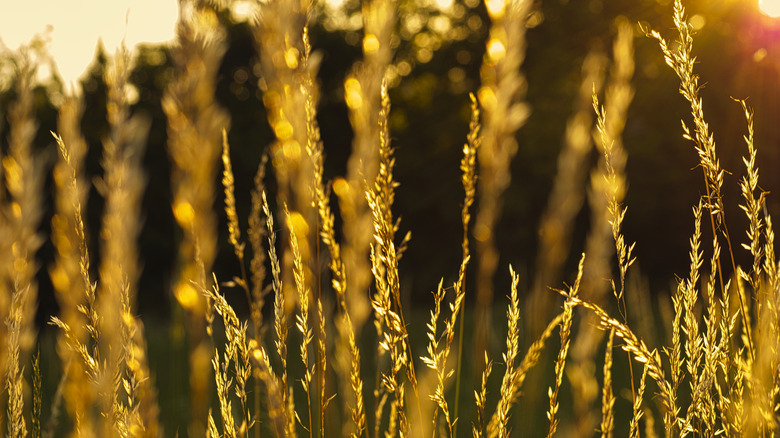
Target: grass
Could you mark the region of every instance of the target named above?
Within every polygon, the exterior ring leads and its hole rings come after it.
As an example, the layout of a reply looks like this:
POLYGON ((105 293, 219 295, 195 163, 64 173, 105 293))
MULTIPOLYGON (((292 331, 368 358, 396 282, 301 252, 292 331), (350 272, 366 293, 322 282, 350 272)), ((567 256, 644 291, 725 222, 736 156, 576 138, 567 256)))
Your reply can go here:
POLYGON ((86 146, 78 128, 82 105, 78 95, 67 97, 60 107, 51 240, 58 254, 49 270, 61 311, 50 320, 57 333, 38 342, 49 350, 34 355, 35 255, 44 238, 39 231, 45 169, 31 151, 35 126, 31 104, 35 61, 27 48, 15 55, 17 98, 9 114, 9 148, 3 159, 0 237, 0 334, 3 425, 9 436, 353 436, 514 436, 546 430, 548 436, 704 436, 776 436, 780 401, 780 268, 775 258, 773 227, 760 188, 751 108, 741 100, 747 131, 740 205, 750 223, 741 242, 728 230, 718 150, 703 110, 690 24, 681 0, 674 1, 675 42, 670 43, 658 31, 643 29, 680 79, 680 95, 691 104, 681 131, 698 153, 706 195, 694 206, 688 277, 679 279, 670 303, 660 303, 660 322, 640 307, 650 299, 628 281, 635 246, 623 235, 626 153, 621 138, 632 91, 634 26, 620 21, 608 76, 605 57, 594 52, 586 58, 577 106, 569 122, 555 185, 541 227, 540 263, 527 299, 520 296, 520 275, 510 266, 511 285, 505 320, 492 320, 504 305, 493 299, 492 281, 498 268, 495 229, 517 146, 516 133, 525 121, 523 62, 528 1, 486 1, 490 27, 479 87, 471 97, 471 119, 462 154, 462 255, 454 284, 438 283, 430 313, 404 307, 398 269, 411 238, 394 213, 396 181, 386 73, 393 56, 394 4, 384 0, 373 0, 363 7, 363 56, 343 83, 355 140, 345 176, 324 181, 325 150, 317 123, 317 58, 313 56, 306 24, 312 5, 305 2, 264 2, 254 28, 265 86, 263 101, 276 139, 257 172, 245 234, 236 207, 236 187, 227 135, 229 115, 214 102, 214 88, 225 37, 212 4, 183 1, 174 53, 176 74, 163 100, 172 161, 173 215, 182 233, 172 294, 176 303, 171 359, 181 385, 164 385, 158 345, 134 310, 140 264, 137 247, 144 176, 139 157, 150 122, 130 113, 125 91, 130 59, 124 49, 114 56, 107 74, 109 135, 104 140, 103 178, 95 183, 106 202, 99 235, 100 266, 92 267, 83 215, 88 185, 84 173, 86 146), (220 161, 229 239, 241 271, 230 281, 211 274, 217 246, 215 193, 220 161), (574 217, 586 201, 591 209, 590 229, 572 285, 548 284, 568 258, 574 217), (167 431, 162 399, 186 404, 185 427, 167 431), (249 318, 241 318, 224 296, 226 286, 240 289, 249 306, 249 318), (55 367, 61 376, 55 391, 41 384, 42 369, 55 367), (734 251, 740 247, 752 254, 752 266, 736 266, 734 251), (277 191, 271 195, 265 188, 267 162, 272 166, 277 191), (595 149, 599 158, 592 169, 583 158, 595 149), (468 289, 466 276, 476 275, 475 290, 468 289))

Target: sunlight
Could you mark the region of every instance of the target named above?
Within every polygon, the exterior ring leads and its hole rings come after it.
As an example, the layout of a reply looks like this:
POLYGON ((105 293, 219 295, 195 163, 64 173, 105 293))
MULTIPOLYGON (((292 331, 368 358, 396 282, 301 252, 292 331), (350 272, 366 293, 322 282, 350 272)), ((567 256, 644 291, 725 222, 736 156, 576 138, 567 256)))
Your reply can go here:
POLYGON ((759 0, 759 7, 764 14, 771 17, 780 17, 780 0, 759 0))
POLYGON ((118 1, 82 0, 76 8, 71 3, 54 0, 29 0, 24 2, 7 2, 0 17, 0 42, 12 50, 30 41, 34 35, 44 33, 50 25, 48 36, 50 43, 48 49, 57 64, 57 68, 65 84, 74 83, 82 76, 93 58, 98 39, 101 39, 108 54, 113 54, 123 39, 131 50, 137 43, 170 41, 173 37, 176 19, 178 14, 176 0, 122 0, 118 1))

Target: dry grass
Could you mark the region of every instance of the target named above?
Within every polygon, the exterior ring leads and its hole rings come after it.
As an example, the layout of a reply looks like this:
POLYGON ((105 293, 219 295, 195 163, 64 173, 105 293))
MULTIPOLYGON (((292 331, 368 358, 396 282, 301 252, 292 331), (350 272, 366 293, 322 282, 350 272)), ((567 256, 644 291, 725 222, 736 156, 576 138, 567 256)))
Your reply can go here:
POLYGON ((499 258, 494 230, 502 209, 502 195, 511 181, 510 163, 517 152, 516 131, 524 124, 529 112, 524 100, 526 86, 521 67, 525 57, 525 42, 526 24, 532 6, 529 0, 518 0, 509 2, 489 1, 485 2, 491 22, 485 57, 480 70, 481 85, 477 93, 482 113, 481 145, 478 151, 478 163, 481 182, 478 187, 479 203, 473 232, 477 242, 477 289, 476 293, 477 315, 476 349, 478 358, 488 347, 487 342, 492 337, 490 332, 490 306, 493 301, 493 280, 498 267, 499 258))
MULTIPOLYGON (((525 120, 523 64, 526 20, 532 6, 528 1, 485 2, 491 22, 477 98, 471 95, 471 119, 460 166, 463 186, 461 260, 453 285, 438 284, 426 329, 426 345, 415 345, 414 329, 422 328, 404 305, 399 266, 410 238, 393 212, 396 193, 387 70, 393 59, 394 3, 376 0, 364 3, 363 57, 344 81, 344 93, 356 139, 343 178, 324 180, 325 151, 317 123, 317 58, 308 37, 309 2, 263 2, 255 31, 266 86, 263 99, 276 140, 256 173, 245 235, 236 205, 237 186, 227 139, 228 115, 213 101, 216 74, 224 48, 214 3, 184 0, 175 53, 176 75, 164 98, 173 168, 173 216, 182 232, 173 298, 187 316, 189 390, 190 426, 182 435, 222 437, 297 436, 446 436, 503 437, 525 435, 515 413, 544 398, 524 386, 530 376, 547 378, 547 436, 586 436, 658 436, 654 418, 662 418, 664 436, 777 436, 780 394, 780 267, 775 259, 773 221, 763 206, 767 195, 760 188, 752 109, 740 100, 747 122, 745 173, 739 184, 748 225, 744 242, 734 246, 726 224, 723 169, 701 104, 691 29, 682 1, 675 0, 673 14, 678 40, 670 44, 659 32, 646 30, 680 80, 680 92, 690 104, 692 124, 683 122, 683 137, 693 142, 703 170, 706 194, 695 207, 687 275, 671 294, 668 344, 654 349, 636 333, 632 307, 642 302, 627 282, 635 246, 624 237, 627 151, 620 140, 632 94, 633 26, 619 22, 610 77, 605 81, 603 56, 591 55, 585 62, 579 99, 568 128, 558 177, 542 227, 541 272, 534 273, 533 306, 522 306, 520 275, 510 267, 506 330, 499 353, 487 314, 498 257, 493 230, 501 212, 501 197, 510 180, 509 164, 517 149, 515 133, 525 120), (220 155, 229 241, 241 271, 229 282, 210 275, 217 247, 214 195, 220 155), (572 220, 587 198, 594 218, 573 284, 550 291, 568 253, 572 220), (241 320, 219 287, 240 287, 250 310, 249 319, 241 320), (522 319, 563 299, 561 313, 526 324, 535 340, 526 347, 522 319), (476 287, 467 287, 471 234, 477 239, 476 287), (265 188, 266 160, 272 164, 278 190, 270 202, 265 188), (475 336, 465 337, 467 307, 477 307, 475 336), (751 254, 751 267, 742 270, 734 261, 735 246, 751 254), (582 163, 594 144, 599 158, 589 177, 582 163), (541 354, 558 328, 557 355, 550 361, 541 354), (462 375, 463 361, 478 357, 475 380, 462 375), (474 403, 461 402, 460 386, 473 382, 474 403), (273 321, 263 321, 267 295, 273 294, 273 321), (722 267, 723 247, 736 274, 729 280, 722 267), (612 354, 615 343, 628 353, 628 359, 612 354), (577 200, 563 210, 556 198, 577 200), (595 355, 607 333, 604 357, 595 355), (330 204, 338 199, 341 223, 330 204), (473 418, 473 424, 457 428, 462 418, 473 418), (320 285, 320 275, 329 276, 330 287, 320 285), (618 412, 631 411, 622 424, 618 412), (289 358, 291 342, 298 359, 289 358), (473 227, 471 208, 478 205, 473 227), (709 219, 711 234, 701 227, 709 219)), ((3 425, 10 437, 51 436, 55 429, 41 419, 41 403, 51 403, 54 421, 63 416, 68 436, 172 436, 162 429, 153 374, 148 366, 144 328, 134 308, 140 264, 137 247, 144 178, 140 157, 149 121, 131 116, 125 93, 131 60, 123 50, 113 57, 107 76, 109 133, 104 142, 103 178, 95 183, 106 202, 99 234, 100 266, 92 268, 84 216, 88 184, 84 169, 87 146, 78 128, 82 104, 78 96, 67 97, 60 107, 51 240, 58 254, 49 271, 61 310, 53 319, 62 369, 57 399, 42 400, 40 360, 30 358, 36 335, 33 320, 44 170, 33 154, 34 122, 31 89, 36 63, 27 48, 16 55, 18 97, 9 114, 8 153, 2 159, 5 189, 0 191, 0 332, 3 425)))

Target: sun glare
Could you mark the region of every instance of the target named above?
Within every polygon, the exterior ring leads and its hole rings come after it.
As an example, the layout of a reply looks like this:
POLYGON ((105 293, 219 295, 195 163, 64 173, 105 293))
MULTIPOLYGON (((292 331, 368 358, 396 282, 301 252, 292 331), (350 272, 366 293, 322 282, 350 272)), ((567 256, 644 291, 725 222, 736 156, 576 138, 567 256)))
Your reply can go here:
POLYGON ((780 17, 780 0, 759 0, 759 7, 764 14, 771 17, 780 17))

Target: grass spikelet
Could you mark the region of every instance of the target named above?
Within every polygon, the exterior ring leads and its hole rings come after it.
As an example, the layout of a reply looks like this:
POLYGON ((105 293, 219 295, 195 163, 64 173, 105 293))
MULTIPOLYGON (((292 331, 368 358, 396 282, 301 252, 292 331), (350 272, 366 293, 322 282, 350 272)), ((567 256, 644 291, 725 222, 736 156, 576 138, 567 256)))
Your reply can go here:
MULTIPOLYGON (((372 306, 376 314, 377 327, 381 328, 379 347, 390 354, 391 369, 389 373, 382 373, 381 379, 383 388, 394 396, 391 402, 390 416, 387 434, 391 436, 397 426, 403 436, 409 432, 406 417, 404 399, 404 385, 398 374, 408 365, 407 372, 414 386, 414 373, 410 368, 414 362, 407 360, 407 339, 406 326, 402 318, 400 303, 400 285, 398 275, 398 256, 394 239, 396 228, 391 211, 396 183, 392 176, 394 162, 386 131, 380 143, 380 169, 374 184, 366 189, 367 204, 371 210, 374 222, 374 242, 371 249, 372 272, 374 276, 377 291, 372 299, 372 306)), ((385 111, 389 111, 389 100, 385 100, 385 111)), ((377 410, 377 423, 381 417, 381 410, 377 410)))
MULTIPOLYGON (((458 283, 456 288, 457 292, 465 294, 465 280, 467 263, 470 259, 469 236, 469 228, 471 217, 470 208, 473 204, 475 199, 477 182, 476 165, 477 154, 481 142, 480 129, 481 131, 479 106, 475 96, 470 93, 471 109, 471 115, 467 140, 463 148, 463 155, 460 166, 461 174, 461 180, 464 190, 464 200, 461 211, 461 220, 463 229, 462 244, 462 258, 458 283)), ((455 414, 458 415, 460 404, 460 392, 463 346, 463 319, 461 318, 458 330, 458 344, 455 383, 455 414)), ((453 432, 457 434, 458 423, 456 421, 453 432)))
POLYGON ((756 163, 757 152, 754 145, 753 112, 744 100, 738 100, 742 107, 747 121, 747 134, 743 137, 748 149, 748 155, 742 159, 746 169, 746 174, 740 181, 740 189, 745 203, 739 206, 746 214, 750 225, 746 231, 747 243, 743 243, 742 247, 750 252, 753 257, 752 270, 744 275, 756 295, 761 289, 761 263, 763 256, 763 248, 761 244, 761 239, 763 224, 761 217, 761 210, 765 201, 765 192, 760 192, 757 199, 754 194, 758 188, 758 169, 756 163))
POLYGON ((251 302, 250 307, 256 340, 261 337, 264 327, 262 310, 265 304, 265 298, 271 288, 265 285, 266 274, 266 250, 263 244, 267 234, 263 212, 263 204, 264 182, 267 160, 267 155, 263 155, 254 179, 254 186, 251 193, 252 206, 249 216, 247 233, 252 252, 252 258, 250 262, 251 282, 251 302))
POLYGON ((244 253, 245 245, 242 240, 241 235, 241 231, 236 210, 235 187, 235 182, 230 155, 230 148, 227 137, 227 132, 224 128, 222 131, 222 153, 221 157, 223 165, 222 180, 223 189, 224 189, 225 202, 224 210, 227 218, 228 234, 228 239, 239 262, 242 275, 240 284, 247 294, 248 302, 252 302, 248 287, 244 261, 244 253))
POLYGON ((489 360, 486 352, 485 357, 485 364, 482 375, 480 390, 478 391, 474 390, 475 404, 477 415, 476 422, 472 426, 472 436, 475 438, 482 438, 485 434, 485 407, 487 395, 487 385, 488 379, 492 371, 492 361, 489 360))
POLYGON ((288 413, 287 406, 283 401, 285 396, 281 391, 280 380, 275 374, 270 364, 270 359, 265 348, 261 345, 251 340, 250 345, 251 356, 257 367, 258 373, 258 378, 265 384, 269 410, 268 414, 272 429, 276 436, 295 436, 287 434, 288 426, 294 419, 287 418, 288 413))
POLYGON ((694 209, 695 223, 694 233, 690 240, 691 247, 689 252, 690 264, 690 272, 689 277, 679 288, 684 312, 682 329, 686 336, 684 346, 685 357, 683 361, 687 369, 690 378, 689 383, 693 400, 689 406, 689 410, 687 414, 686 423, 691 421, 699 402, 698 398, 700 394, 698 390, 700 373, 699 369, 703 355, 703 339, 699 334, 698 315, 695 308, 698 295, 699 270, 702 264, 702 254, 700 248, 702 207, 700 202, 694 209))
POLYGON ((328 398, 326 396, 327 353, 326 342, 326 325, 325 316, 323 312, 322 301, 318 296, 316 301, 317 305, 316 313, 317 327, 317 365, 315 367, 319 377, 319 401, 320 409, 319 416, 320 422, 319 426, 320 432, 320 437, 325 437, 325 417, 327 408, 334 395, 328 398))
POLYGON ((691 130, 683 123, 685 138, 696 143, 696 150, 699 155, 707 179, 708 199, 707 207, 715 216, 722 211, 722 199, 720 195, 723 181, 723 172, 716 154, 714 141, 711 136, 708 125, 704 119, 702 103, 698 95, 700 89, 698 76, 693 71, 695 57, 692 54, 693 37, 691 31, 692 27, 687 20, 686 12, 680 0, 676 0, 674 4, 674 22, 678 32, 678 38, 676 48, 671 48, 664 38, 656 31, 649 31, 648 35, 658 41, 666 62, 675 72, 681 81, 680 93, 690 104, 696 130, 691 135, 691 130))
POLYGON ((744 367, 740 365, 743 363, 738 361, 734 379, 734 385, 729 396, 725 398, 726 410, 729 418, 728 425, 728 431, 736 436, 740 436, 744 434, 747 423, 746 406, 743 402, 744 398, 745 384, 746 377, 744 367))
MULTIPOLYGON (((348 337, 348 342, 351 358, 350 379, 349 377, 351 387, 356 399, 354 405, 351 409, 352 413, 352 420, 355 426, 355 430, 352 436, 357 437, 361 436, 366 427, 365 412, 363 397, 363 381, 360 374, 360 354, 353 334, 348 337)), ((345 317, 345 326, 351 325, 351 321, 345 317)))
POLYGON ((206 431, 206 437, 209 438, 219 437, 221 436, 214 420, 211 409, 209 409, 208 418, 208 427, 206 431))
POLYGON ((427 349, 427 356, 420 357, 426 365, 436 372, 437 382, 434 392, 428 397, 437 404, 433 414, 433 424, 434 436, 437 429, 437 416, 439 409, 443 413, 449 435, 453 436, 453 423, 445 396, 445 384, 455 371, 446 369, 452 342, 455 334, 455 326, 462 304, 464 295, 456 284, 455 289, 459 291, 454 302, 450 303, 451 318, 446 321, 443 333, 439 336, 437 330, 437 323, 440 316, 441 303, 444 299, 445 292, 440 281, 437 291, 434 294, 435 307, 431 314, 431 320, 427 326, 429 342, 427 349), (443 338, 444 345, 440 347, 440 342, 443 338))
POLYGON ((274 293, 274 326, 276 337, 275 344, 276 350, 281 362, 280 386, 279 390, 286 421, 285 432, 288 436, 294 436, 295 426, 295 419, 294 412, 289 409, 290 403, 289 397, 290 391, 288 382, 287 361, 287 339, 288 331, 287 314, 284 302, 284 292, 281 276, 281 269, 276 250, 276 232, 274 228, 274 220, 269 208, 265 192, 262 192, 263 210, 265 214, 268 237, 269 258, 271 263, 272 285, 274 293))
POLYGON ((31 418, 31 437, 36 438, 41 438, 42 396, 42 383, 40 367, 40 350, 38 350, 35 355, 32 361, 33 400, 31 418))
MULTIPOLYGON (((267 158, 264 154, 254 179, 254 186, 251 193, 252 207, 249 217, 249 228, 247 233, 253 254, 250 264, 250 277, 248 277, 245 262, 245 244, 242 240, 235 202, 235 182, 226 130, 224 128, 222 133, 223 143, 222 155, 223 169, 222 183, 225 196, 225 212, 228 219, 229 241, 239 262, 241 277, 233 277, 245 292, 250 311, 250 317, 253 325, 254 339, 256 343, 260 341, 263 333, 263 309, 266 295, 268 290, 264 284, 266 274, 265 259, 266 253, 262 243, 266 234, 264 222, 262 218, 262 194, 264 187, 263 182, 267 158)), ((260 401, 260 379, 254 379, 254 393, 255 417, 259 417, 260 401)))
POLYGON ((780 268, 775 262, 774 245, 774 234, 771 216, 765 210, 765 222, 764 233, 765 237, 763 254, 765 254, 764 260, 763 269, 767 277, 767 289, 774 291, 780 290, 780 275, 777 273, 780 268))
MULTIPOLYGON (((128 401, 130 435, 146 437, 155 437, 162 436, 163 431, 160 422, 160 410, 157 398, 157 390, 150 370, 146 353, 147 347, 144 326, 139 319, 133 318, 132 322, 128 323, 130 339, 128 343, 129 347, 126 354, 125 363, 127 375, 123 382, 129 400, 132 395, 134 400, 133 404, 128 401)), ((125 312, 125 318, 132 316, 125 312)))
POLYGON ((354 328, 347 305, 346 290, 347 284, 345 267, 341 254, 341 247, 335 236, 334 224, 335 218, 330 207, 330 202, 322 181, 322 145, 320 141, 310 142, 307 151, 313 163, 315 200, 319 217, 320 235, 323 243, 327 246, 330 253, 330 260, 329 264, 332 275, 332 285, 337 297, 341 313, 342 322, 338 326, 341 336, 345 338, 350 358, 349 373, 350 387, 355 403, 349 406, 352 411, 352 418, 355 428, 353 432, 356 436, 360 436, 365 426, 365 415, 362 391, 363 383, 360 374, 360 354, 355 337, 354 328))
POLYGON ((675 293, 673 293, 671 298, 673 303, 674 311, 674 316, 672 320, 672 344, 670 349, 664 348, 665 352, 669 359, 670 367, 670 374, 671 396, 676 400, 678 391, 683 378, 684 368, 684 359, 682 356, 682 344, 680 330, 682 326, 681 322, 684 314, 684 303, 682 283, 680 281, 675 293))
POLYGON ((461 180, 464 190, 464 201, 461 210, 461 220, 463 228, 462 246, 463 256, 464 260, 469 254, 469 247, 468 230, 471 217, 470 208, 473 205, 477 189, 477 174, 476 170, 477 162, 477 156, 481 143, 481 136, 480 113, 479 106, 475 96, 472 94, 469 95, 470 100, 471 116, 469 124, 469 131, 467 135, 467 141, 463 147, 463 156, 460 163, 461 176, 461 180))
POLYGON ((404 248, 410 237, 408 233, 397 247, 395 241, 395 235, 400 224, 394 220, 392 210, 395 197, 395 189, 398 185, 393 176, 395 161, 390 143, 389 128, 390 101, 387 92, 387 84, 383 83, 381 91, 382 103, 379 119, 380 128, 379 155, 379 167, 376 179, 371 186, 367 187, 365 194, 374 222, 374 242, 371 249, 372 271, 377 289, 372 305, 377 316, 377 322, 388 330, 382 334, 386 339, 379 343, 382 349, 390 353, 392 373, 382 377, 385 388, 396 396, 391 407, 391 412, 397 411, 401 433, 407 433, 407 426, 403 397, 404 390, 403 384, 398 382, 396 373, 405 368, 417 402, 418 414, 422 419, 419 401, 417 380, 410 346, 401 302, 398 264, 404 248))
MULTIPOLYGON (((398 375, 408 363, 406 353, 406 344, 407 336, 400 316, 393 308, 393 298, 398 290, 397 259, 393 242, 387 238, 389 233, 388 224, 384 222, 379 200, 372 189, 367 192, 369 206, 374 214, 376 231, 375 238, 377 243, 372 247, 371 255, 377 291, 372 299, 372 305, 376 314, 377 326, 381 328, 379 346, 381 350, 390 354, 391 369, 389 373, 382 373, 381 380, 383 389, 394 396, 391 402, 391 413, 388 428, 388 434, 392 436, 395 422, 399 419, 401 434, 407 434, 407 428, 404 405, 404 386, 398 375)), ((381 407, 377 405, 375 422, 379 423, 381 416, 381 407)))
POLYGON ((751 366, 748 376, 748 386, 750 393, 749 405, 751 409, 747 419, 754 424, 749 423, 749 433, 753 433, 771 436, 777 432, 777 398, 778 368, 780 361, 778 354, 780 341, 778 339, 778 328, 777 291, 761 290, 758 294, 759 300, 756 304, 757 313, 756 317, 757 349, 754 362, 747 361, 746 365, 751 366))
MULTIPOLYGON (((289 205, 295 213, 306 224, 314 223, 317 217, 312 180, 312 164, 305 153, 311 142, 317 141, 319 134, 316 119, 316 110, 318 95, 315 78, 318 67, 317 58, 310 58, 311 48, 309 43, 307 23, 313 2, 271 2, 259 5, 261 19, 257 20, 255 30, 255 40, 260 59, 259 63, 265 84, 263 102, 267 112, 267 118, 277 140, 269 147, 277 182, 277 198, 280 205, 289 205)), ((290 253, 290 246, 284 246, 281 259, 283 268, 281 273, 289 283, 296 282, 298 299, 302 294, 298 277, 303 278, 302 270, 319 263, 319 239, 312 239, 300 228, 297 235, 300 260, 290 253), (311 248, 312 244, 316 244, 316 256, 311 248), (290 273, 297 278, 290 278, 290 273)), ((286 311, 292 311, 294 289, 284 290, 286 311)), ((307 363, 307 377, 304 386, 311 402, 310 382, 314 379, 307 363)), ((310 415, 308 429, 311 435, 315 432, 311 427, 313 420, 310 415)), ((308 321, 309 327, 317 326, 316 321, 308 321)))
MULTIPOLYGON (((314 199, 311 204, 315 206, 317 219, 321 218, 323 214, 327 215, 327 211, 320 213, 322 203, 320 198, 325 196, 322 181, 322 144, 319 129, 316 118, 316 95, 317 91, 314 80, 313 75, 305 75, 302 89, 305 101, 306 127, 307 136, 306 149, 307 154, 310 158, 314 155, 319 155, 319 166, 315 163, 316 159, 312 159, 311 184, 314 199), (309 152, 313 148, 317 148, 319 152, 309 152)), ((324 315, 322 309, 322 291, 318 283, 319 291, 316 297, 317 307, 315 317, 317 324, 317 368, 319 379, 319 403, 320 407, 319 418, 320 437, 324 437, 325 411, 329 401, 325 397, 326 375, 327 369, 326 346, 326 337, 324 315)), ((304 26, 302 38, 304 49, 302 59, 305 67, 309 65, 311 52, 311 47, 309 39, 308 27, 304 26)), ((315 237, 318 264, 319 262, 320 247, 319 239, 315 237)))
MULTIPOLYGON (((734 354, 742 355, 741 349, 733 349, 733 325, 736 320, 737 314, 730 317, 731 313, 728 302, 729 297, 723 297, 718 304, 720 311, 717 330, 719 338, 717 346, 717 350, 721 356, 716 368, 726 377, 727 387, 719 379, 715 379, 714 384, 717 394, 716 405, 723 429, 730 433, 735 433, 739 422, 734 420, 732 416, 734 409, 741 407, 743 397, 741 387, 740 369, 733 370, 730 357, 734 354)), ((741 429, 736 435, 742 434, 741 429)))
MULTIPOLYGON (((516 369, 512 378, 511 392, 507 393, 503 392, 499 401, 499 404, 503 403, 513 405, 520 395, 520 391, 528 375, 528 373, 538 362, 541 356, 541 353, 547 341, 554 331, 561 323, 564 316, 562 312, 552 319, 536 341, 530 346, 519 366, 516 369)), ((498 434, 499 411, 498 407, 491 418, 487 427, 488 437, 493 438, 498 434)))
MULTIPOLYGON (((629 438, 639 438, 639 423, 644 413, 642 409, 643 399, 646 386, 647 367, 643 367, 643 372, 641 376, 638 390, 634 399, 632 415, 629 427, 629 438)), ((651 424, 651 420, 648 418, 645 424, 651 424)))
MULTIPOLYGON (((312 78, 308 76, 302 88, 306 100, 307 136, 306 151, 312 163, 312 184, 314 201, 318 216, 319 234, 322 241, 328 248, 330 255, 329 265, 332 275, 332 286, 336 294, 341 311, 342 322, 338 327, 346 343, 350 359, 350 387, 355 402, 351 406, 356 435, 360 435, 365 426, 365 415, 363 411, 362 380, 360 376, 360 355, 355 338, 354 329, 347 305, 346 289, 347 281, 340 243, 336 240, 334 227, 335 217, 330 206, 329 192, 326 191, 323 181, 323 164, 324 158, 323 146, 315 116, 316 102, 313 95, 315 90, 312 78)), ((326 354, 325 347, 325 326, 321 306, 321 298, 318 296, 318 318, 319 322, 318 348, 320 384, 321 411, 320 416, 321 421, 320 428, 324 432, 325 385, 326 354)), ((304 59, 308 59, 310 49, 307 30, 304 28, 304 59)))
MULTIPOLYGON (((547 437, 551 438, 557 430, 558 420, 556 416, 559 408, 558 395, 563 378, 563 374, 565 363, 568 353, 570 342, 570 337, 574 306, 567 300, 564 305, 563 317, 560 328, 560 334, 561 346, 555 364, 555 386, 548 388, 549 408, 547 415, 550 425, 547 437)), ((574 285, 569 288, 567 295, 570 297, 577 297, 578 295, 583 273, 583 268, 585 261, 585 254, 583 254, 579 263, 578 273, 574 285)))
POLYGON ((299 236, 294 228, 293 220, 285 204, 285 215, 287 219, 287 223, 290 233, 290 245, 292 250, 294 263, 294 276, 300 313, 296 315, 296 326, 302 336, 300 348, 300 355, 304 368, 304 376, 302 380, 302 385, 307 396, 309 414, 308 418, 309 424, 308 430, 311 436, 314 432, 312 425, 313 424, 311 402, 311 384, 314 372, 309 360, 309 347, 313 340, 313 333, 309 316, 310 308, 310 298, 311 292, 306 281, 303 263, 298 242, 299 236))
POLYGON ((508 330, 506 341, 506 352, 502 354, 503 361, 506 365, 506 369, 502 380, 501 389, 501 397, 496 408, 497 422, 497 437, 502 438, 509 436, 508 423, 511 404, 508 395, 515 392, 515 379, 514 381, 515 366, 514 362, 519 350, 519 320, 520 316, 519 301, 517 289, 519 278, 510 265, 510 274, 512 278, 512 284, 510 294, 510 303, 507 310, 508 330))
POLYGON ((703 340, 703 360, 700 383, 697 389, 702 395, 702 403, 698 406, 699 414, 703 421, 703 425, 699 430, 706 434, 714 433, 716 418, 716 401, 712 390, 715 385, 719 363, 723 362, 725 353, 721 349, 721 344, 717 338, 719 331, 719 323, 722 316, 722 310, 715 296, 716 290, 717 273, 715 267, 720 257, 721 248, 718 240, 713 238, 713 249, 710 262, 711 269, 705 292, 706 303, 705 332, 702 336, 703 340))
POLYGON ((430 313, 430 320, 426 327, 428 331, 427 334, 428 339, 427 356, 421 356, 421 361, 437 373, 437 386, 434 393, 429 395, 429 398, 436 404, 436 408, 434 409, 432 422, 434 432, 437 428, 437 415, 440 408, 445 415, 447 407, 443 392, 443 381, 439 377, 444 367, 440 362, 439 347, 439 340, 437 326, 441 311, 441 304, 444 299, 445 292, 440 281, 436 291, 433 292, 434 300, 434 308, 430 313), (440 392, 440 386, 442 387, 440 392))
POLYGON ((604 106, 600 107, 597 95, 593 93, 593 107, 597 116, 597 129, 599 136, 596 145, 602 156, 599 165, 600 178, 592 178, 594 189, 600 188, 607 201, 606 216, 611 229, 617 255, 620 284, 619 291, 613 283, 613 293, 621 304, 625 323, 627 313, 624 296, 626 273, 635 260, 632 256, 634 244, 627 244, 621 230, 627 208, 622 205, 626 190, 626 178, 625 173, 626 155, 621 138, 626 119, 626 114, 633 97, 633 91, 630 82, 634 70, 633 51, 633 31, 631 26, 626 20, 619 21, 618 34, 614 44, 614 62, 611 80, 606 91, 606 101, 604 106))
MULTIPOLYGON (((388 394, 393 394, 387 430, 385 434, 388 437, 395 435, 396 431, 403 436, 408 435, 408 423, 405 408, 405 392, 403 380, 399 379, 399 375, 408 362, 406 354, 406 338, 400 318, 397 313, 388 307, 379 307, 383 304, 389 304, 389 300, 382 302, 374 302, 374 309, 382 317, 386 327, 382 334, 382 339, 379 343, 379 347, 390 354, 390 372, 381 374, 381 384, 388 394)), ((377 424, 381 420, 381 402, 377 408, 377 424)))
MULTIPOLYGON (((218 399, 220 406, 220 413, 222 429, 222 435, 227 437, 248 436, 249 429, 253 426, 253 422, 248 413, 246 386, 251 373, 249 343, 246 336, 247 324, 240 322, 234 311, 221 294, 215 278, 213 289, 203 291, 214 311, 222 317, 227 339, 227 344, 221 357, 218 348, 212 359, 212 364, 215 375, 215 380, 218 399), (239 400, 241 416, 236 420, 233 410, 231 392, 233 388, 239 400), (235 379, 230 376, 231 362, 235 373, 235 379)), ((209 429, 217 430, 215 425, 210 425, 209 429)), ((210 414, 209 424, 214 422, 210 414)))
POLYGON ((614 329, 617 336, 622 339, 624 343, 621 348, 630 353, 634 360, 647 366, 648 370, 648 375, 656 381, 660 392, 659 396, 669 418, 665 423, 674 427, 678 422, 677 413, 678 412, 672 392, 670 383, 666 379, 661 363, 660 356, 656 350, 651 351, 626 325, 611 317, 598 305, 584 301, 576 297, 566 296, 574 306, 582 306, 595 313, 599 321, 599 325, 602 330, 614 329))
POLYGON ((603 373, 604 377, 602 387, 602 417, 600 429, 602 438, 611 438, 613 433, 614 425, 614 414, 613 410, 615 399, 612 388, 612 353, 614 337, 614 330, 610 330, 606 347, 603 369, 603 373))

